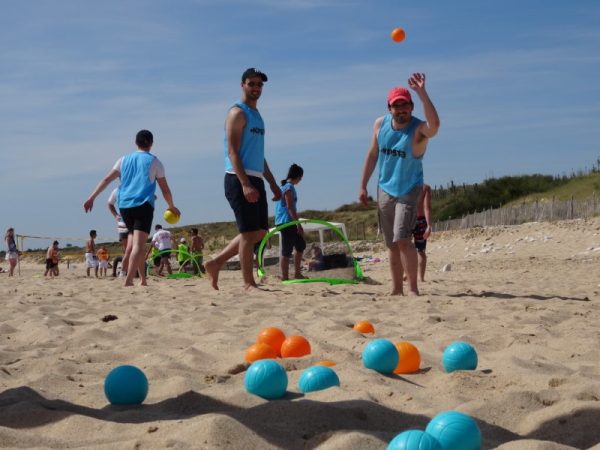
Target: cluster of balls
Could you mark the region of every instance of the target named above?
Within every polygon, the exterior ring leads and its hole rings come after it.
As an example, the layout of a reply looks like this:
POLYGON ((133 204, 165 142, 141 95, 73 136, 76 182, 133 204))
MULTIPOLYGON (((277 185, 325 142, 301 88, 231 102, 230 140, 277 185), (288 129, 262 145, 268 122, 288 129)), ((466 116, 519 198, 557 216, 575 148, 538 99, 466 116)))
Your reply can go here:
POLYGON ((429 423, 424 432, 420 430, 407 430, 397 435, 388 445, 387 450, 480 450, 482 445, 482 440, 481 433, 477 424, 474 419, 463 413, 455 411, 445 411, 435 416, 429 423))
MULTIPOLYGON (((288 384, 288 378, 285 369, 273 359, 280 357, 301 357, 311 354, 310 342, 302 336, 297 335, 286 337, 282 330, 271 326, 262 330, 257 337, 257 342, 247 349, 245 355, 245 360, 252 363, 245 374, 244 385, 248 392, 266 399, 278 399, 285 395, 288 384)), ((339 379, 334 370, 329 367, 334 364, 328 361, 323 362, 305 369, 298 380, 298 389, 304 393, 317 391, 340 385, 339 379)))

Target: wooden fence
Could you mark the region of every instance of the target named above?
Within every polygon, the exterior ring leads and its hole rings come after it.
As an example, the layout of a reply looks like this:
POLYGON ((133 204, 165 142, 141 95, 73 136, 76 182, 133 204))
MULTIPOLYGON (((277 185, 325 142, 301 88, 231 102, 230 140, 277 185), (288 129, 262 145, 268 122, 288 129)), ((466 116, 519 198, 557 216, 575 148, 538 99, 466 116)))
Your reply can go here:
POLYGON ((533 203, 525 203, 518 206, 504 207, 496 209, 490 209, 463 216, 463 217, 434 223, 433 231, 444 231, 458 229, 464 229, 478 226, 482 227, 504 225, 514 225, 529 222, 564 220, 583 218, 590 218, 600 214, 600 200, 594 192, 594 195, 586 199, 574 199, 559 201, 554 199, 546 201, 537 201, 533 203))

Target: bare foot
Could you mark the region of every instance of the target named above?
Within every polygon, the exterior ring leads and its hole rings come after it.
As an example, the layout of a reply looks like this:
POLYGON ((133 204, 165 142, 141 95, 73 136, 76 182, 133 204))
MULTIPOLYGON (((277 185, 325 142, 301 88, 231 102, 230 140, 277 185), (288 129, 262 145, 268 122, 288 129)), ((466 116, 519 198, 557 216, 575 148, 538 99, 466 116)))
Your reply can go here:
POLYGON ((420 295, 418 291, 409 291, 408 296, 415 297, 420 295))
POLYGON ((218 284, 219 270, 220 270, 215 260, 212 260, 205 263, 204 266, 206 273, 211 281, 212 289, 219 290, 218 284))
POLYGON ((309 278, 301 274, 298 274, 293 277, 296 279, 306 279, 309 278))
POLYGON ((126 283, 125 282, 124 287, 131 287, 135 285, 132 283, 126 283))
POLYGON ((140 286, 148 286, 147 282, 145 281, 144 281, 140 283, 140 286))
POLYGON ((251 291, 255 289, 259 289, 258 285, 254 282, 250 283, 246 283, 244 287, 245 290, 247 291, 251 291))
POLYGON ((404 295, 403 290, 395 290, 390 293, 390 295, 395 296, 402 296, 404 295))

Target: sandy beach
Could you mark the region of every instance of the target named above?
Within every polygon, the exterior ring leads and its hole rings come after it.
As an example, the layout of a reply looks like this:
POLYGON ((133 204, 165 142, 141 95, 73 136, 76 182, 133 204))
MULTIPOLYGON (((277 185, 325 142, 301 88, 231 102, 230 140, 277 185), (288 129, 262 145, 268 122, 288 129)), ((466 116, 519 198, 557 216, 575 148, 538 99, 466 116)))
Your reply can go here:
POLYGON ((542 223, 438 233, 428 241, 429 268, 419 298, 389 297, 390 281, 386 252, 380 244, 354 243, 356 255, 378 257, 381 261, 362 264, 366 281, 357 285, 330 286, 326 284, 283 285, 275 279, 266 279, 260 292, 243 292, 240 271, 222 271, 219 291, 213 291, 207 278, 180 279, 150 278, 148 287, 122 288, 122 280, 86 278, 84 264, 61 265, 61 277, 44 280, 42 264, 22 263, 20 278, 0 274, 2 309, 0 317, 0 448, 181 449, 384 449, 396 434, 411 428, 424 429, 430 419, 441 411, 456 410, 472 415, 481 429, 484 449, 529 450, 600 449, 600 218, 554 223, 542 223), (289 385, 284 399, 268 401, 244 391, 243 353, 263 327, 280 327, 287 335, 301 334, 309 340, 313 353, 308 357, 279 360, 287 370, 289 385), (385 376, 362 367, 361 351, 373 337, 414 343, 422 355, 421 372, 399 376, 385 376), (111 406, 104 395, 103 382, 109 370, 124 363, 142 368, 150 383, 149 395, 141 406, 111 406), (342 386, 304 395, 296 386, 302 370, 321 360, 333 360, 342 386), (471 343, 479 354, 477 370, 445 373, 440 359, 445 346, 458 339, 471 343), (361 335, 350 328, 358 320, 370 320, 375 326, 375 336, 361 335), (115 315, 117 320, 102 321, 106 315, 115 315))

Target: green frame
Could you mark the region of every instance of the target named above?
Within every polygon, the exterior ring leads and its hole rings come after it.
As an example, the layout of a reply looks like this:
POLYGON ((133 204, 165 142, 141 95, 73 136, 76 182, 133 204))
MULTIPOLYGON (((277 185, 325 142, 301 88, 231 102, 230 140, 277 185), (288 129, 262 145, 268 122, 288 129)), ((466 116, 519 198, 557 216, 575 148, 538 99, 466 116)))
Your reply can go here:
MULTIPOLYGON (((187 257, 180 266, 179 270, 175 273, 187 273, 182 271, 183 267, 190 261, 194 263, 198 271, 197 276, 202 278, 202 271, 196 259, 192 254, 184 250, 172 249, 160 251, 146 260, 147 266, 147 271, 146 275, 150 274, 151 267, 151 263, 153 263, 153 259, 165 253, 174 253, 181 254, 185 257, 187 257)), ((169 278, 186 278, 188 277, 172 276, 173 277, 167 276, 169 278)))
POLYGON ((266 274, 263 268, 263 252, 267 242, 273 235, 288 227, 306 223, 313 223, 323 225, 334 231, 342 240, 346 245, 353 262, 355 278, 351 280, 346 279, 325 277, 298 279, 291 279, 282 281, 283 284, 294 284, 318 282, 325 282, 331 285, 348 284, 357 284, 365 278, 358 262, 354 257, 351 247, 347 239, 339 228, 329 222, 318 219, 302 219, 282 224, 269 231, 262 240, 258 249, 257 258, 258 263, 257 274, 259 278, 263 278, 266 274))

